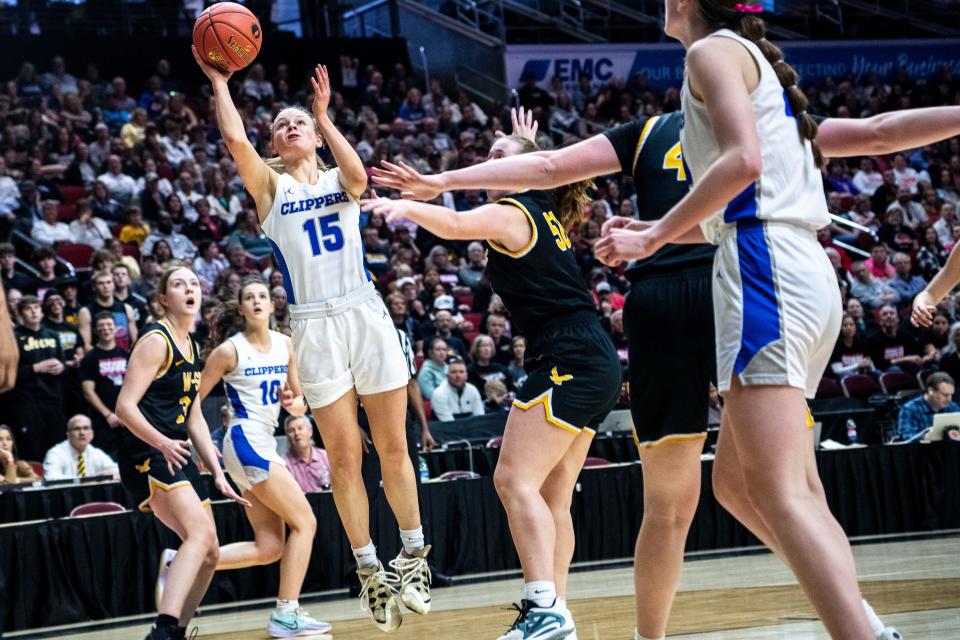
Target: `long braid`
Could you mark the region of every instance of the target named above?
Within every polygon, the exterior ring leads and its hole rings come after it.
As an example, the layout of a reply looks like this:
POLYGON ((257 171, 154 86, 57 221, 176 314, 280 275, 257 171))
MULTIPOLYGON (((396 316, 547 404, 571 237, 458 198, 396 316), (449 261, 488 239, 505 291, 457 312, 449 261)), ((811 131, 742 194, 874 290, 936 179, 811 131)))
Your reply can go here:
POLYGON ((822 167, 824 159, 816 139, 818 124, 807 111, 808 99, 798 85, 799 77, 795 69, 785 61, 782 50, 766 38, 766 24, 763 19, 752 13, 737 11, 733 0, 700 0, 701 11, 704 18, 712 28, 728 28, 756 45, 773 68, 781 85, 784 89, 790 108, 798 124, 798 130, 801 138, 810 141, 816 167, 822 167))

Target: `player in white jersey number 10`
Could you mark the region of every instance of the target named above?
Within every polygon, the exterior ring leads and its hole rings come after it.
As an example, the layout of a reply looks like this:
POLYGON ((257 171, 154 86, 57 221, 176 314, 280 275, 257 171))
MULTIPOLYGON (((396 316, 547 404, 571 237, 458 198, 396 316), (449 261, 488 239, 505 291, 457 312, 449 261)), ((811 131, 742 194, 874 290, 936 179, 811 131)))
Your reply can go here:
POLYGON ((358 200, 367 187, 367 176, 360 159, 326 114, 331 94, 327 69, 319 64, 311 81, 314 91, 312 114, 301 107, 286 108, 276 115, 272 128, 272 144, 277 157, 265 162, 247 139, 241 117, 231 99, 227 82, 230 75, 206 64, 194 49, 195 60, 213 85, 218 122, 224 141, 247 188, 255 200, 261 227, 271 241, 291 306, 294 351, 302 390, 320 431, 331 465, 334 498, 358 565, 362 605, 379 628, 390 632, 401 624, 400 602, 415 613, 426 614, 431 606, 429 569, 420 518, 415 472, 407 453, 405 427, 408 368, 391 319, 364 266, 360 235, 358 200), (398 521, 403 550, 389 565, 396 571, 385 571, 369 534, 369 505, 360 472, 362 441, 357 421, 358 399, 369 417, 372 438, 380 457, 384 491, 398 521), (315 150, 326 143, 338 167, 328 170, 322 166, 315 150))

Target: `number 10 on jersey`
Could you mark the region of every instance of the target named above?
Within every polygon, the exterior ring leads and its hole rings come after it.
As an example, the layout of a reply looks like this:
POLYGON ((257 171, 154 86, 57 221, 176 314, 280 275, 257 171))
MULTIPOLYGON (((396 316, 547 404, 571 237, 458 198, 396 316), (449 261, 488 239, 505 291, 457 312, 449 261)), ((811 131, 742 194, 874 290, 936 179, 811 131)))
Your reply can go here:
POLYGON ((303 228, 309 238, 313 256, 321 255, 322 249, 328 252, 336 252, 344 247, 344 237, 342 231, 338 225, 339 221, 339 213, 335 213, 313 218, 304 221, 303 228))

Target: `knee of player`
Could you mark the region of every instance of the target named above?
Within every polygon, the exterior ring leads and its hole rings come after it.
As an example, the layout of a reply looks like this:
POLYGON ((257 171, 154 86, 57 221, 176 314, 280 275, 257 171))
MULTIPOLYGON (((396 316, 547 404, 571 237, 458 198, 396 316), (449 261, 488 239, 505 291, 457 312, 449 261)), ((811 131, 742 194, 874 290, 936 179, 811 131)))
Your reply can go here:
POLYGON ((405 437, 399 438, 391 438, 386 442, 377 442, 377 451, 381 460, 381 464, 388 467, 396 467, 405 465, 409 458, 407 443, 405 437))
POLYGON ((523 483, 524 481, 522 470, 513 468, 505 463, 501 462, 497 465, 493 478, 496 491, 501 498, 507 498, 521 493, 524 489, 523 483))
POLYGON ((280 560, 283 554, 284 548, 284 542, 280 539, 272 538, 268 541, 264 541, 262 544, 258 544, 261 564, 271 564, 280 560))
POLYGON ((220 550, 219 543, 215 528, 211 527, 210 531, 205 533, 204 537, 207 545, 206 550, 206 554, 204 558, 204 563, 208 566, 214 567, 219 563, 220 557, 220 550))
MULTIPOLYGON (((298 532, 307 534, 311 536, 315 533, 317 526, 316 517, 312 511, 306 511, 297 514, 295 518, 287 521, 288 526, 293 530, 298 532)), ((283 546, 281 541, 280 547, 283 546)))
POLYGON ((361 471, 361 460, 353 457, 338 457, 330 456, 330 466, 333 485, 343 484, 352 480, 360 477, 361 471))

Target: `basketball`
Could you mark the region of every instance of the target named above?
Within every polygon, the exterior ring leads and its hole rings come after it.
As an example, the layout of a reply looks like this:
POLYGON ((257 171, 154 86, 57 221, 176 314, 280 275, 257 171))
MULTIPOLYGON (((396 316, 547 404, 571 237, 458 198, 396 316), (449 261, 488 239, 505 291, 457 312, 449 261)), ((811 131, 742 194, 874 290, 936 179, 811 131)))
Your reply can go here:
POLYGON ((248 66, 258 55, 262 40, 262 30, 257 17, 248 9, 240 4, 232 2, 225 2, 215 4, 204 10, 196 20, 193 31, 193 44, 208 63, 225 71, 237 71, 248 66))

